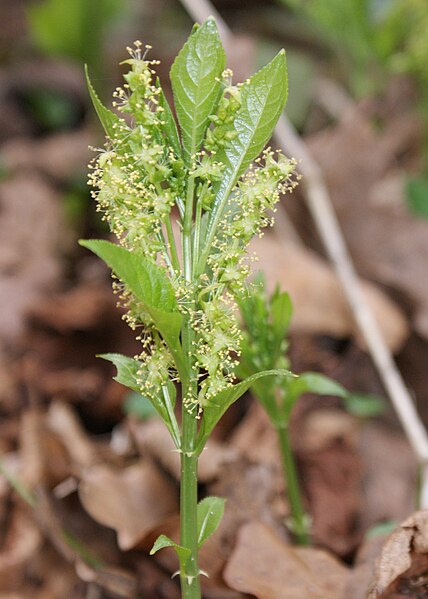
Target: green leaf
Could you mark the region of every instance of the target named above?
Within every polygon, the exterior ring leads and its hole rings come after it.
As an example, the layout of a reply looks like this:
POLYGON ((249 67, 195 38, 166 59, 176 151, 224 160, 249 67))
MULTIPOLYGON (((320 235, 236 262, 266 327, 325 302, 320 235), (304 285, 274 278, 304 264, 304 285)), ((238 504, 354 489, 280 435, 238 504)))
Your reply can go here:
POLYGON ((189 548, 186 548, 176 543, 171 539, 163 534, 158 537, 150 551, 150 555, 153 555, 161 549, 165 548, 170 547, 174 548, 178 557, 182 571, 186 571, 185 570, 186 563, 190 556, 191 552, 189 548))
POLYGON ((121 384, 134 391, 139 392, 140 390, 137 380, 137 375, 140 365, 138 361, 132 358, 116 353, 107 353, 105 354, 99 354, 98 357, 113 363, 117 369, 117 373, 114 379, 121 384))
POLYGON ((172 353, 181 379, 186 378, 186 371, 183 354, 179 338, 182 324, 182 316, 178 310, 178 305, 171 282, 163 269, 147 260, 140 254, 130 251, 123 247, 104 240, 79 240, 80 245, 89 249, 99 256, 128 287, 131 291, 144 305, 172 353))
POLYGON ((171 146, 174 150, 177 156, 181 156, 181 146, 176 123, 169 104, 160 85, 158 81, 160 91, 159 98, 159 104, 164 110, 162 115, 162 119, 164 123, 163 127, 167 140, 171 146))
POLYGON ((365 539, 369 540, 374 539, 381 536, 389 536, 398 526, 400 522, 392 520, 388 520, 386 521, 377 523, 367 530, 365 534, 365 539))
POLYGON ((428 217, 428 179, 422 176, 410 178, 406 183, 405 189, 407 204, 410 211, 417 216, 427 219, 428 217))
POLYGON ((148 260, 142 255, 105 240, 80 240, 80 245, 89 249, 102 259, 129 288, 135 296, 149 308, 156 308, 165 312, 174 312, 178 306, 171 282, 163 269, 148 260))
POLYGON ((259 154, 271 136, 278 119, 286 103, 288 86, 285 53, 282 49, 271 62, 255 74, 241 87, 241 106, 236 115, 234 125, 237 135, 225 151, 217 153, 216 160, 225 164, 222 180, 214 203, 209 226, 210 235, 214 232, 229 196, 238 179, 246 170, 250 164, 259 154))
POLYGON ((222 89, 221 76, 225 66, 225 55, 214 19, 210 18, 200 27, 194 30, 174 61, 171 70, 170 75, 178 121, 180 126, 184 155, 187 163, 190 163, 191 157, 199 150, 209 123, 209 116, 215 113, 222 89))
MULTIPOLYGON (((146 399, 152 403, 153 407, 162 419, 167 427, 173 439, 176 446, 180 447, 180 434, 176 418, 173 409, 175 402, 176 389, 174 384, 170 381, 169 383, 161 387, 158 394, 146 399)), ((117 353, 109 353, 97 355, 101 358, 111 362, 117 367, 117 374, 113 379, 138 393, 141 393, 141 386, 138 382, 138 372, 141 364, 136 360, 117 353)))
POLYGON ((331 395, 346 398, 348 394, 347 390, 341 385, 327 376, 314 372, 306 372, 299 375, 299 377, 291 381, 288 386, 288 391, 290 394, 300 396, 305 393, 315 393, 319 395, 331 395))
POLYGON ((198 503, 197 510, 198 543, 199 549, 203 544, 217 529, 223 516, 225 504, 225 498, 213 497, 206 497, 198 503))
POLYGON ((375 395, 358 393, 348 393, 344 399, 344 406, 349 413, 360 418, 372 418, 384 414, 386 410, 386 405, 383 399, 375 395))
POLYGON ((271 323, 273 335, 274 335, 272 353, 276 356, 280 351, 288 330, 293 308, 291 299, 288 293, 282 292, 277 287, 271 299, 270 306, 271 323))
POLYGON ((88 66, 85 64, 85 73, 86 81, 89 93, 94 107, 98 117, 107 135, 112 139, 115 135, 115 126, 119 124, 121 120, 116 114, 104 106, 98 96, 89 77, 88 66))
POLYGON ((125 414, 133 416, 139 420, 144 421, 150 420, 151 418, 158 417, 158 412, 153 405, 152 401, 147 397, 137 392, 129 392, 125 398, 122 407, 125 414))
POLYGON ((294 377, 293 373, 284 369, 276 369, 255 373, 244 380, 230 387, 225 389, 219 393, 210 401, 208 405, 204 407, 204 412, 200 429, 198 435, 196 448, 197 454, 202 451, 206 442, 215 426, 230 406, 246 392, 256 380, 265 377, 273 376, 290 377, 294 377))

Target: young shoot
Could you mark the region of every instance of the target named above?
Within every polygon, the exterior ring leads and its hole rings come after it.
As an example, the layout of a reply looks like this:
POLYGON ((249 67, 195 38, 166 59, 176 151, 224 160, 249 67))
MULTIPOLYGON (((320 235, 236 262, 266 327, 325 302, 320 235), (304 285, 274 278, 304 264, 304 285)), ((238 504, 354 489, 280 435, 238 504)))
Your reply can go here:
MULTIPOLYGON (((310 519, 304 508, 298 474, 289 436, 290 415, 295 404, 304 393, 310 392, 322 395, 335 395, 346 400, 356 398, 347 392, 340 384, 321 374, 314 372, 304 372, 296 378, 273 377, 253 381, 251 391, 266 411, 273 426, 277 432, 286 489, 290 507, 290 516, 287 520, 287 525, 299 545, 308 545, 310 541, 310 519)), ((244 327, 243 338, 241 346, 241 358, 237 373, 240 378, 244 379, 263 369, 280 369, 289 368, 289 361, 287 355, 288 343, 287 336, 292 310, 292 304, 288 294, 280 291, 278 287, 269 298, 266 293, 264 280, 259 277, 252 289, 252 293, 240 299, 239 304, 244 327)), ((361 401, 365 400, 360 396, 361 401)))
POLYGON ((188 599, 200 598, 198 550, 219 524, 224 508, 224 500, 210 496, 197 503, 197 461, 214 427, 231 404, 257 380, 271 376, 291 376, 287 370, 259 370, 241 382, 236 382, 235 371, 241 350, 241 335, 235 308, 250 269, 247 248, 251 238, 273 223, 273 214, 279 197, 296 187, 295 162, 265 146, 284 107, 287 94, 287 77, 284 51, 244 83, 232 86, 230 71, 225 70, 225 54, 213 18, 196 27, 174 61, 170 74, 175 110, 171 109, 154 71, 157 62, 148 58, 149 48, 138 41, 130 48, 124 85, 114 92, 113 112, 102 105, 88 78, 89 91, 107 137, 105 147, 92 163, 89 180, 99 209, 119 243, 97 240, 80 242, 107 263, 114 273, 114 289, 126 311, 125 319, 141 343, 141 352, 133 358, 111 353, 102 356, 116 365, 118 381, 149 399, 169 430, 181 458, 180 544, 161 534, 151 552, 173 546, 179 559, 182 596, 188 599), (177 416, 176 396, 180 398, 181 418, 177 416))

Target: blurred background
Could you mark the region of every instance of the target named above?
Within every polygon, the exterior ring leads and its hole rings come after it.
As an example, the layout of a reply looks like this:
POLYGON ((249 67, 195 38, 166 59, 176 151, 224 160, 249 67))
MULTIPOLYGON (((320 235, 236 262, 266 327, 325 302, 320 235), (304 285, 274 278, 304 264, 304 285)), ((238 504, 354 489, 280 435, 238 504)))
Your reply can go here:
MULTIPOLYGON (((176 568, 171 556, 147 557, 156 530, 177 530, 177 467, 158 422, 143 399, 110 380, 114 372, 94 355, 108 350, 133 355, 138 349, 114 304, 108 270, 76 244, 79 238, 108 236, 86 186, 89 146, 101 147, 104 142, 85 87, 83 65, 87 62, 94 86, 106 104, 122 78, 119 63, 127 57, 125 47, 137 39, 154 47, 149 56, 162 60, 157 72, 169 98, 168 68, 191 30, 193 21, 179 0, 0 0, 0 465, 0 599, 75 597, 179 597, 178 587, 169 574, 176 568)), ((239 81, 267 62, 282 47, 286 48, 289 73, 289 97, 285 113, 320 166, 366 296, 426 425, 428 420, 428 3, 424 0, 216 0, 213 5, 235 35, 228 48, 230 63, 239 81)), ((367 531, 377 524, 398 522, 413 511, 417 481, 415 461, 389 404, 360 404, 352 414, 337 399, 306 397, 295 410, 294 441, 316 545, 326 548, 349 565, 355 565, 367 531)), ((281 205, 275 234, 266 235, 255 247, 271 289, 278 281, 291 295, 294 307, 290 352, 293 371, 317 370, 335 378, 351 390, 386 398, 380 379, 364 347, 340 285, 326 256, 301 187, 281 205)), ((221 575, 245 519, 260 519, 280 529, 288 507, 282 494, 275 442, 262 414, 248 397, 225 418, 217 432, 217 450, 201 476, 202 491, 228 496, 229 513, 225 529, 206 551, 212 573, 205 594, 213 599, 247 597, 221 575)))

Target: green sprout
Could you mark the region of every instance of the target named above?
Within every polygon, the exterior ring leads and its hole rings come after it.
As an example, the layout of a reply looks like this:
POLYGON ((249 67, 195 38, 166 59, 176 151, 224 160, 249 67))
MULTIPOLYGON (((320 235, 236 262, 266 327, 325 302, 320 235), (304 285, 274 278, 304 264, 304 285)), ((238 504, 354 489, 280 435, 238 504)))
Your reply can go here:
MULTIPOLYGON (((310 540, 310 517, 305 511, 303 504, 299 478, 289 436, 290 419, 293 408, 302 395, 309 392, 321 395, 333 395, 343 399, 345 408, 356 416, 363 418, 375 416, 382 412, 384 405, 380 399, 374 396, 350 393, 337 382, 319 373, 313 372, 305 372, 296 377, 273 377, 254 380, 250 390, 266 411, 272 425, 277 432, 282 465, 290 508, 290 516, 287 521, 287 525, 299 545, 308 545, 310 540)), ((236 373, 243 380, 261 370, 289 369, 290 365, 287 355, 288 344, 287 335, 292 312, 292 305, 289 295, 277 287, 271 297, 267 297, 264 280, 259 277, 252 293, 238 300, 244 328, 240 363, 236 373)))
POLYGON ((106 145, 91 164, 90 182, 100 212, 119 241, 118 245, 102 240, 80 242, 107 263, 114 273, 114 289, 126 310, 125 319, 141 343, 141 352, 133 358, 111 353, 100 356, 116 364, 118 382, 149 399, 168 429, 181 457, 180 538, 179 544, 161 534, 150 553, 173 546, 179 559, 182 596, 188 599, 200 598, 198 550, 219 524, 224 508, 224 499, 209 496, 197 504, 197 460, 217 423, 226 411, 257 380, 268 377, 291 377, 288 369, 259 370, 238 384, 235 373, 240 353, 241 334, 235 308, 237 299, 244 293, 251 263, 246 249, 252 237, 273 223, 273 213, 280 196, 296 187, 295 162, 268 148, 262 152, 284 107, 287 94, 287 76, 284 50, 242 85, 231 85, 231 72, 225 69, 225 55, 214 19, 210 19, 196 27, 175 60, 170 73, 178 126, 154 71, 156 62, 145 58, 149 49, 137 41, 129 53, 124 85, 114 93, 114 112, 102 105, 88 77, 88 85, 94 106, 107 135, 106 145), (176 398, 180 397, 181 419, 177 417, 176 398))

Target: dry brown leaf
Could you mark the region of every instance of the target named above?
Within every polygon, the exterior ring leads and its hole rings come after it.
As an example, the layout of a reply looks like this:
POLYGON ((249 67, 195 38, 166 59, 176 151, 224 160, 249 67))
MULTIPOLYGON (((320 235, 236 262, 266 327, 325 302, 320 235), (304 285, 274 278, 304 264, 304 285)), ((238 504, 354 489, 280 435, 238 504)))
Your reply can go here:
MULTIPOLYGON (((158 419, 153 419, 143 423, 138 422, 134 420, 130 420, 129 424, 131 432, 139 448, 143 455, 147 453, 160 463, 163 467, 178 480, 180 477, 180 456, 176 449, 171 437, 163 422, 158 419)), ((214 440, 210 440, 200 457, 198 463, 198 480, 203 483, 211 482, 221 474, 222 468, 237 459, 237 452, 214 440)))
POLYGON ((77 171, 84 171, 90 156, 88 146, 92 139, 92 135, 86 130, 79 130, 66 133, 59 133, 51 135, 47 138, 34 140, 26 138, 13 139, 2 146, 2 156, 7 172, 35 170, 41 171, 51 177, 62 180, 69 180, 71 174, 77 171))
POLYGON ((259 599, 343 599, 343 592, 349 576, 348 570, 327 553, 321 550, 309 548, 293 548, 288 545, 271 529, 262 523, 252 521, 240 528, 236 547, 225 568, 224 577, 230 587, 239 591, 253 594, 259 599))
POLYGON ((61 256, 68 238, 64 233, 63 216, 60 202, 56 192, 39 176, 20 173, 19 177, 8 179, 0 183, 0 227, 3 232, 0 241, 0 270, 1 274, 0 297, 2 308, 0 323, 0 333, 3 338, 12 339, 22 332, 26 311, 41 295, 51 288, 60 277, 62 268, 61 256))
POLYGON ((417 466, 414 454, 407 440, 395 430, 390 430, 376 422, 368 422, 360 430, 358 454, 361 460, 363 491, 359 519, 362 528, 366 530, 378 522, 390 520, 400 522, 414 509, 416 499, 417 477, 417 466))
POLYGON ((381 551, 386 539, 385 535, 377 536, 371 539, 365 539, 359 548, 352 568, 350 574, 343 597, 343 599, 367 599, 369 586, 373 578, 376 560, 381 551))
POLYGON ((125 551, 131 549, 140 543, 148 533, 161 524, 164 519, 177 511, 178 506, 175 486, 148 460, 141 460, 135 464, 121 470, 117 470, 105 465, 95 466, 83 472, 81 482, 79 486, 79 496, 83 506, 94 520, 115 530, 117 534, 119 548, 125 551))
POLYGON ((312 412, 308 415, 296 449, 303 473, 302 482, 309 504, 309 510, 312 520, 311 536, 316 543, 328 548, 338 555, 345 556, 355 549, 357 543, 360 539, 361 533, 356 527, 357 517, 360 511, 361 493, 361 467, 357 452, 357 430, 354 418, 337 410, 325 409, 312 412))
POLYGON ((35 524, 23 510, 15 508, 11 517, 4 541, 0 550, 0 589, 5 590, 10 590, 16 587, 25 577, 26 568, 34 557, 42 541, 42 537, 38 528, 35 524))
MULTIPOLYGON (((426 282, 426 265, 428 261, 428 222, 411 214, 408 210, 397 210, 396 205, 380 199, 379 182, 393 176, 397 168, 397 156, 404 156, 417 147, 417 139, 421 132, 420 121, 415 115, 403 113, 390 118, 384 130, 380 131, 370 126, 370 120, 358 110, 349 114, 334 128, 330 128, 310 139, 310 147, 323 170, 348 244, 359 271, 364 276, 400 291, 402 295, 411 301, 415 309, 414 323, 421 335, 428 335, 427 319, 428 311, 428 294, 426 282)), ((383 194, 390 192, 385 188, 383 194)))
POLYGON ((95 569, 89 566, 79 558, 75 563, 76 572, 80 579, 90 583, 94 583, 108 592, 125 599, 135 599, 138 595, 138 587, 136 578, 127 571, 121 568, 114 567, 103 567, 95 569))
POLYGON ((76 415, 70 406, 60 401, 51 403, 47 417, 47 423, 50 429, 60 438, 62 443, 67 450, 73 465, 74 470, 78 472, 82 469, 90 467, 100 461, 100 459, 95 444, 91 442, 88 436, 81 425, 76 415))
MULTIPOLYGON (((393 597, 398 599, 398 595, 391 594, 387 591, 396 591, 395 585, 406 572, 410 588, 403 596, 417 596, 409 594, 413 585, 413 579, 415 579, 414 591, 416 594, 417 580, 422 574, 426 574, 428 563, 428 510, 422 510, 415 513, 401 524, 391 535, 384 545, 381 555, 376 565, 375 576, 367 599, 376 599, 393 597), (415 566, 414 571, 411 566, 415 566)), ((407 586, 404 580, 402 587, 407 586)))
POLYGON ((86 330, 103 324, 105 317, 110 314, 114 303, 114 298, 109 287, 83 283, 68 292, 50 296, 41 303, 37 304, 29 311, 29 315, 39 324, 46 325, 59 332, 64 333, 69 331, 86 330))
MULTIPOLYGON (((361 344, 352 314, 337 277, 326 263, 314 253, 289 241, 280 240, 272 235, 266 235, 252 243, 252 248, 259 258, 260 267, 265 273, 269 288, 273 289, 276 284, 280 283, 281 289, 290 293, 294 308, 292 323, 292 329, 299 333, 322 334, 338 337, 355 336, 361 344)), ((372 284, 363 283, 363 289, 369 304, 375 315, 388 346, 394 351, 399 349, 408 335, 407 322, 402 312, 388 297, 372 284)))

